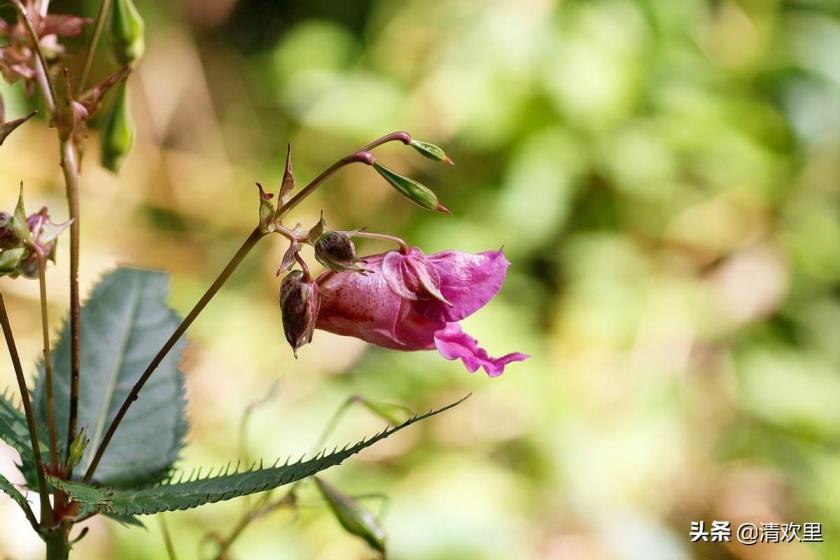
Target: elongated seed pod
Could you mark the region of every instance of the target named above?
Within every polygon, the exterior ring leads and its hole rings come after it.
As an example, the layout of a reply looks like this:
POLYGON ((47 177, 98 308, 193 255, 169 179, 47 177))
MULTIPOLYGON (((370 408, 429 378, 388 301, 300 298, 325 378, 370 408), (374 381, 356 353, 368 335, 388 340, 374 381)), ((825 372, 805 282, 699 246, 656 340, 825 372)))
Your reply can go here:
POLYGON ((397 191, 410 200, 422 207, 431 210, 440 212, 449 213, 447 209, 438 202, 438 198, 432 190, 413 179, 400 174, 393 170, 376 161, 373 164, 374 169, 394 187, 397 191))
POLYGON ((115 103, 102 131, 101 138, 101 161, 103 166, 114 173, 118 172, 125 158, 132 150, 135 139, 135 126, 130 111, 127 88, 124 83, 119 86, 115 103))
POLYGON ((322 496, 329 506, 338 521, 346 531, 365 540, 374 550, 385 553, 385 535, 384 531, 374 516, 351 497, 343 493, 319 477, 313 477, 322 496))
POLYGON ((117 62, 122 65, 133 65, 143 56, 145 48, 145 24, 138 11, 131 0, 114 0, 110 22, 109 37, 112 49, 117 62))
POLYGON ((452 160, 447 156, 443 149, 436 145, 426 142, 412 139, 410 145, 423 156, 436 161, 447 163, 451 165, 453 164, 452 160))

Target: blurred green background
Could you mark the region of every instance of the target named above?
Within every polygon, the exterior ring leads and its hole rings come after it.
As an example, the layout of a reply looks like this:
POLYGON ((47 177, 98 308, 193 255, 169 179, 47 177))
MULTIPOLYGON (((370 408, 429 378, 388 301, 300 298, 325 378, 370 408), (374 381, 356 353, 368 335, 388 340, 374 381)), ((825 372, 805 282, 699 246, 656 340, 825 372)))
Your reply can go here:
MULTIPOLYGON (((82 178, 83 288, 119 262, 171 270, 173 307, 186 312, 252 228, 256 215, 256 181, 278 187, 287 142, 292 142, 296 177, 304 182, 338 157, 382 134, 399 129, 443 146, 458 165, 441 167, 398 145, 379 150, 383 161, 432 185, 454 216, 424 213, 400 198, 366 167, 343 170, 292 216, 291 223, 313 224, 322 208, 331 226, 394 233, 429 252, 449 248, 478 252, 503 246, 513 264, 501 295, 464 325, 492 352, 525 351, 534 357, 493 380, 429 353, 397 353, 321 332, 295 361, 283 338, 274 272, 286 247, 278 236, 255 251, 192 329, 186 359, 191 429, 181 468, 223 464, 236 456, 241 412, 279 379, 279 393, 254 413, 246 453, 271 459, 306 453, 335 407, 353 393, 425 410, 472 392, 472 398, 452 412, 405 431, 324 476, 348 493, 386 492, 391 501, 383 520, 394 559, 660 560, 719 559, 803 560, 840 558, 840 127, 840 5, 834 0, 406 0, 294 0, 145 0, 137 3, 148 24, 148 52, 130 84, 140 141, 118 178, 99 167, 95 131, 86 154, 82 178), (822 522, 824 544, 690 544, 690 520, 745 522, 822 522)), ((298 520, 283 512, 257 522, 231 550, 232 559, 363 559, 371 556, 362 543, 346 535, 308 488, 298 520)), ((66 217, 54 132, 38 121, 24 126, 0 149, 1 207, 13 207, 18 181, 24 180, 32 207, 46 203, 58 219, 66 217)), ((146 531, 94 519, 76 558, 165 558, 160 525, 149 517, 146 531)), ((166 515, 180 558, 195 558, 204 534, 227 531, 242 512, 241 500, 166 515)), ((41 348, 36 282, 1 281, 30 374, 41 348)), ((0 554, 17 559, 40 558, 40 545, 11 501, 0 500, 0 554)), ((58 327, 68 302, 66 241, 50 274, 52 317, 58 327)), ((341 445, 381 429, 382 422, 360 410, 351 414, 329 441, 341 445)), ((9 115, 17 116, 27 106, 20 87, 0 86, 9 115)), ((97 2, 53 2, 54 10, 95 13, 97 2)), ((14 386, 6 352, 0 356, 0 387, 14 386)), ((13 474, 14 452, 2 448, 0 471, 13 474)), ((94 71, 105 76, 113 64, 104 53, 94 71)), ((383 248, 368 242, 362 253, 383 248)))

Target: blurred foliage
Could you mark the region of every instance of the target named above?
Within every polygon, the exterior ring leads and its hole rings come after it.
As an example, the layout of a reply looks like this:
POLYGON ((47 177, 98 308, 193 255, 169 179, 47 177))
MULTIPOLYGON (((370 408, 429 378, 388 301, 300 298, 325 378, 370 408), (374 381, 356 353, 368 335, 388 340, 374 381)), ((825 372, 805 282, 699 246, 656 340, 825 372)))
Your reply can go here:
MULTIPOLYGON (((183 467, 224 463, 236 453, 238 419, 246 405, 280 377, 280 396, 254 414, 248 454, 273 458, 306 451, 333 410, 351 393, 425 409, 472 390, 474 397, 458 409, 383 444, 324 477, 350 494, 384 490, 392 500, 383 522, 394 557, 406 560, 565 559, 722 559, 803 560, 840 557, 839 479, 840 295, 840 9, 834 0, 472 0, 404 1, 147 0, 138 3, 149 31, 147 55, 131 83, 139 139, 119 178, 100 169, 92 142, 83 174, 83 279, 86 286, 119 261, 173 271, 173 306, 188 310, 256 220, 255 180, 278 186, 287 142, 294 146, 296 176, 305 181, 344 153, 385 132, 401 129, 445 147, 458 165, 441 167, 398 145, 381 149, 383 161, 433 187, 453 217, 420 213, 365 168, 344 171, 292 216, 309 225, 323 208, 331 226, 396 233, 429 251, 451 248, 474 251, 504 247, 513 265, 504 291, 466 326, 492 351, 526 350, 533 358, 492 381, 429 353, 399 354, 319 332, 295 362, 282 337, 274 271, 284 249, 279 239, 250 258, 194 327, 186 360, 192 429, 183 467), (822 522, 826 543, 773 545, 688 544, 689 521, 822 522)), ((343 533, 322 505, 304 509, 296 523, 282 512, 255 525, 232 550, 234 558, 367 558, 364 546, 343 533)), ((3 204, 11 207, 19 179, 59 217, 63 198, 53 135, 43 123, 29 123, 8 139, 0 151, 3 204)), ((154 522, 148 531, 110 527, 97 520, 77 552, 82 558, 162 558, 163 541, 154 522)), ((203 533, 227 528, 243 507, 235 502, 166 516, 180 557, 191 558, 203 533)), ((24 354, 34 363, 39 347, 36 285, 2 282, 24 354)), ((12 503, 1 502, 4 530, 0 551, 16 558, 37 557, 38 544, 27 540, 12 503)), ((49 278, 57 321, 67 302, 65 245, 49 278)), ((343 424, 331 443, 342 443, 382 425, 360 411, 343 424)), ((10 117, 22 115, 27 105, 18 89, 1 86, 10 117)), ((80 3, 55 1, 56 10, 69 10, 80 3)), ((3 384, 12 385, 10 367, 2 367, 3 384)), ((103 56, 97 71, 104 76, 111 62, 103 56)), ((311 487, 303 502, 319 504, 311 487)))

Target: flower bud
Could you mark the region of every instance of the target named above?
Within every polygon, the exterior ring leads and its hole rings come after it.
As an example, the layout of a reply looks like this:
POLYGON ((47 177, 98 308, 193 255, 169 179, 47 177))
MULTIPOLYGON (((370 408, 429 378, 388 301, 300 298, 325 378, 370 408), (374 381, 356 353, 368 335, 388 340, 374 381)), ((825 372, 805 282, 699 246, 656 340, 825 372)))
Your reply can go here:
POLYGON ((355 264, 359 261, 357 260, 355 246, 350 235, 344 232, 334 231, 328 231, 323 233, 315 240, 314 244, 315 256, 319 263, 328 269, 340 272, 349 270, 361 272, 365 270, 355 264))
POLYGON ((409 145, 412 147, 422 155, 435 161, 444 162, 453 165, 453 161, 446 155, 443 149, 436 145, 429 143, 412 139, 409 145))
POLYGON ((86 436, 84 428, 83 428, 75 437, 70 446, 68 458, 68 470, 72 471, 73 468, 80 462, 89 443, 90 439, 86 436))
POLYGON ((143 55, 145 48, 144 30, 145 25, 138 11, 131 0, 114 0, 109 33, 110 42, 116 59, 120 65, 131 65, 138 61, 143 55))
POLYGON ((317 318, 320 305, 320 298, 318 285, 302 271, 295 270, 286 275, 281 284, 279 297, 285 336, 291 346, 296 358, 298 349, 311 341, 317 318))
POLYGON ((401 194, 422 207, 431 210, 446 213, 450 211, 440 204, 437 197, 433 191, 416 181, 400 174, 376 161, 372 164, 377 172, 391 184, 401 194))
POLYGON ((9 247, 19 247, 23 245, 32 238, 28 222, 25 211, 22 182, 18 200, 14 213, 7 222, 4 228, 4 233, 0 234, 3 239, 0 243, 9 247))
POLYGON ((363 539, 375 550, 385 554, 385 532, 371 513, 360 505, 357 501, 336 489, 318 476, 314 477, 314 479, 322 496, 343 528, 350 533, 363 539))
POLYGON ((125 158, 132 150, 135 139, 135 128, 130 110, 126 85, 124 83, 120 85, 114 105, 102 131, 101 138, 101 162, 103 166, 114 173, 118 172, 125 158))
POLYGON ((28 225, 28 221, 26 217, 23 198, 22 184, 16 208, 13 214, 6 212, 0 212, 0 276, 9 275, 15 277, 19 275, 21 265, 26 258, 29 249, 26 245, 32 238, 28 225))

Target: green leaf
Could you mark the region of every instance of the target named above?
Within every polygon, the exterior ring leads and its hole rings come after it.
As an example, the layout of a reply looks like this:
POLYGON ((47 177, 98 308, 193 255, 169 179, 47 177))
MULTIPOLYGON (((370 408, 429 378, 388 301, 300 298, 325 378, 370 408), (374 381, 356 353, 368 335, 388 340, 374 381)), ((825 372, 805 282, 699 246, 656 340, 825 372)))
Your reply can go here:
POLYGON ((151 488, 135 490, 124 490, 94 487, 83 483, 51 479, 50 483, 64 491, 81 504, 84 511, 95 511, 121 515, 140 515, 177 510, 183 510, 268 490, 306 478, 342 462, 346 459, 409 425, 445 411, 461 403, 463 399, 420 416, 415 416, 372 437, 328 454, 321 454, 311 459, 269 468, 256 468, 242 472, 229 473, 227 467, 221 475, 200 477, 200 473, 194 478, 185 482, 167 482, 151 488))
POLYGON ((65 481, 55 477, 47 475, 47 481, 52 487, 62 489, 76 501, 80 506, 79 515, 84 516, 88 514, 96 512, 107 513, 113 513, 110 503, 113 490, 106 488, 102 489, 91 486, 81 482, 65 481))
MULTIPOLYGON (((9 394, 0 395, 0 438, 18 452, 21 458, 20 470, 24 474, 27 484, 31 488, 37 488, 37 484, 34 457, 26 419, 24 413, 15 406, 9 394)), ((48 450, 46 428, 45 426, 40 426, 41 430, 40 438, 42 454, 48 450)))
MULTIPOLYGON (((120 268, 104 276, 81 311, 81 367, 78 430, 84 429, 91 441, 73 474, 78 477, 86 470, 108 426, 133 385, 167 338, 179 324, 179 318, 165 303, 168 292, 167 276, 163 273, 137 269, 120 268)), ((184 343, 182 339, 161 363, 125 417, 98 466, 94 479, 117 488, 150 485, 166 477, 181 450, 186 429, 184 379, 178 368, 184 343)), ((70 373, 70 341, 66 324, 53 353, 55 415, 61 447, 65 446, 69 411, 70 373)), ((34 394, 37 417, 46 418, 46 393, 42 366, 34 394)))
POLYGON ((13 403, 9 394, 0 395, 0 438, 18 452, 24 462, 34 463, 33 452, 31 448, 30 437, 28 431, 27 423, 24 414, 13 403))
POLYGON ((28 520, 35 525, 37 525, 30 506, 24 495, 7 479, 4 476, 0 475, 0 490, 1 490, 12 498, 19 505, 26 515, 28 520))

